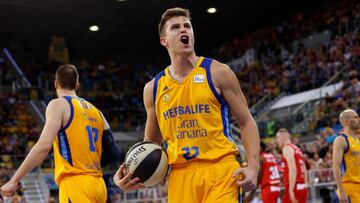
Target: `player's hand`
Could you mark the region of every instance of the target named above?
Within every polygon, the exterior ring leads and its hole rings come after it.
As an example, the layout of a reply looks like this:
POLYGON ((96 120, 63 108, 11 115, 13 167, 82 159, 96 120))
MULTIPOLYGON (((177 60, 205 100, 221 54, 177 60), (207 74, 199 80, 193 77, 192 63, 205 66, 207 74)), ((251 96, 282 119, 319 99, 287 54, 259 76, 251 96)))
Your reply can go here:
POLYGON ((240 174, 241 178, 236 180, 237 184, 241 186, 243 191, 251 191, 257 188, 257 178, 258 170, 255 168, 249 167, 245 167, 247 168, 240 168, 235 171, 232 176, 234 178, 238 178, 240 174))
POLYGON ((9 197, 13 196, 19 187, 20 185, 20 183, 15 181, 10 180, 10 181, 6 183, 6 184, 1 187, 0 192, 1 190, 1 195, 4 197, 9 197))
POLYGON ((342 203, 348 203, 348 198, 344 190, 338 190, 337 194, 338 193, 339 202, 342 203))
POLYGON ((293 191, 290 191, 289 193, 291 202, 294 203, 298 203, 297 198, 296 200, 295 195, 293 191))
POLYGON ((125 169, 125 163, 123 163, 118 170, 114 176, 113 180, 116 185, 121 189, 124 191, 131 191, 146 187, 141 183, 138 181, 141 179, 137 178, 138 177, 132 179, 132 175, 134 174, 130 173, 126 174, 125 169))

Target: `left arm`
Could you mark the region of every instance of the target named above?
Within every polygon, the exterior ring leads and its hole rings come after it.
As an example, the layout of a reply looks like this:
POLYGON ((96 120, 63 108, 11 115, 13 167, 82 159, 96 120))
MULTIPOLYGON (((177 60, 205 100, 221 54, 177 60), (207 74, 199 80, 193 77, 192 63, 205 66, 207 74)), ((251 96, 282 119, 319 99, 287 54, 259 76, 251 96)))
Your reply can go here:
POLYGON ((17 189, 20 181, 27 174, 34 168, 40 165, 46 157, 51 149, 53 142, 58 131, 61 127, 62 121, 62 114, 63 110, 62 105, 60 100, 55 99, 50 102, 46 110, 46 122, 39 139, 33 147, 19 168, 9 182, 2 187, 1 188, 1 192, 4 196, 9 197, 7 196, 12 196, 17 189))
POLYGON ((247 158, 248 162, 248 167, 239 171, 235 176, 240 173, 243 173, 244 179, 239 184, 243 185, 243 189, 252 188, 256 187, 257 177, 259 168, 260 156, 260 142, 258 130, 256 123, 251 114, 248 107, 245 97, 242 92, 237 78, 233 71, 227 66, 216 61, 214 61, 211 68, 214 85, 218 88, 217 91, 220 91, 222 95, 225 100, 229 105, 237 120, 241 131, 241 136, 246 153, 247 158))

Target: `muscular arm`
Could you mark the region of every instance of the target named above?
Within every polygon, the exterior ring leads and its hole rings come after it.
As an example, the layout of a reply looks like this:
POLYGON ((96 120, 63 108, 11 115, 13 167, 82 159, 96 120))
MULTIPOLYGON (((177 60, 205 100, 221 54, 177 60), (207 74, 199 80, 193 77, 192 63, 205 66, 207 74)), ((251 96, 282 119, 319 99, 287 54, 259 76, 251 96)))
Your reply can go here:
POLYGON ((344 192, 345 191, 341 180, 341 163, 343 158, 344 152, 347 146, 346 139, 343 137, 340 136, 336 138, 333 145, 333 170, 335 181, 337 185, 337 187, 340 192, 344 192))
POLYGON ((296 179, 297 170, 295 161, 294 156, 294 151, 291 147, 287 146, 283 148, 282 153, 285 158, 286 161, 288 165, 289 171, 289 190, 290 192, 294 190, 296 179))
POLYGON ((144 141, 151 141, 160 144, 162 143, 162 137, 158 124, 156 116, 155 106, 153 100, 153 92, 154 80, 152 80, 145 85, 143 95, 145 108, 147 113, 147 116, 145 130, 144 141))
POLYGON ((258 130, 257 126, 255 121, 250 113, 245 97, 242 92, 237 77, 231 69, 225 65, 218 62, 214 61, 211 68, 212 76, 214 83, 215 87, 217 87, 217 91, 220 91, 222 95, 225 100, 229 105, 237 120, 241 131, 241 136, 245 150, 248 162, 248 166, 258 171, 259 167, 260 147, 260 142, 258 130))
POLYGON ((53 142, 58 132, 61 127, 62 121, 62 117, 64 110, 66 104, 64 99, 55 99, 50 102, 47 107, 46 112, 46 122, 39 139, 33 147, 21 165, 12 178, 12 181, 18 182, 28 173, 34 168, 41 164, 48 154, 52 147, 53 142))
POLYGON ((101 161, 101 166, 103 167, 110 164, 115 163, 115 162, 120 160, 121 159, 121 155, 120 150, 114 138, 109 125, 106 119, 102 113, 100 112, 101 117, 102 115, 103 121, 103 125, 104 129, 102 139, 102 147, 103 151, 102 153, 100 163, 101 161))

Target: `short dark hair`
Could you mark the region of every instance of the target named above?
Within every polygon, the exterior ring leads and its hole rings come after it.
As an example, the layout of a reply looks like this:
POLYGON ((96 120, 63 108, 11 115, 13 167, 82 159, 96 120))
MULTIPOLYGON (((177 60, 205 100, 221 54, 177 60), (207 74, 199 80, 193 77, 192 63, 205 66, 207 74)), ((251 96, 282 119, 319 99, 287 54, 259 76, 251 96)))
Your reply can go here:
POLYGON ((67 65, 63 65, 58 68, 55 75, 55 78, 58 82, 61 87, 65 89, 74 90, 76 89, 76 85, 78 81, 79 75, 77 70, 75 66, 71 64, 65 64, 67 65))
POLYGON ((281 128, 276 132, 281 133, 286 133, 290 134, 289 130, 285 128, 281 128))
POLYGON ((163 34, 163 29, 166 22, 170 19, 174 17, 184 16, 190 20, 191 20, 190 13, 191 12, 187 9, 185 9, 178 7, 174 7, 176 8, 171 8, 166 10, 162 15, 161 19, 159 23, 158 30, 160 36, 164 35, 163 34))

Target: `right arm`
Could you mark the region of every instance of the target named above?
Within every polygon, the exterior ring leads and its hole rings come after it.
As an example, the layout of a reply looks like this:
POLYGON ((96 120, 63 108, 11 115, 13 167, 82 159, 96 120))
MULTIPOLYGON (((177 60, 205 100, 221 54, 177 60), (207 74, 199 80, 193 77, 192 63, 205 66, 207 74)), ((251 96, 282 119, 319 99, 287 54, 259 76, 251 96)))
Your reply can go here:
POLYGON ((113 136, 112 132, 108 123, 106 119, 103 114, 99 111, 100 114, 103 120, 103 127, 102 146, 103 151, 101 157, 101 166, 103 167, 110 164, 115 163, 115 162, 120 160, 121 159, 121 155, 120 150, 113 136))
POLYGON ((145 85, 144 90, 143 96, 144 100, 144 104, 147 114, 146 124, 145 128, 144 141, 151 141, 160 144, 162 144, 162 137, 157 120, 156 116, 156 112, 155 105, 153 101, 153 94, 154 80, 152 80, 145 85))
POLYGON ((336 184, 338 189, 339 197, 340 202, 347 202, 347 199, 344 187, 343 187, 341 175, 341 163, 343 158, 344 152, 347 146, 347 144, 344 137, 340 136, 338 136, 335 140, 333 146, 333 171, 336 184))
MULTIPOLYGON (((295 188, 297 170, 296 165, 294 158, 294 150, 289 146, 285 146, 282 151, 282 153, 288 165, 289 171, 289 190, 290 198, 291 198, 295 199, 294 192, 294 186, 295 188)), ((295 201, 296 203, 296 200, 295 201)))

